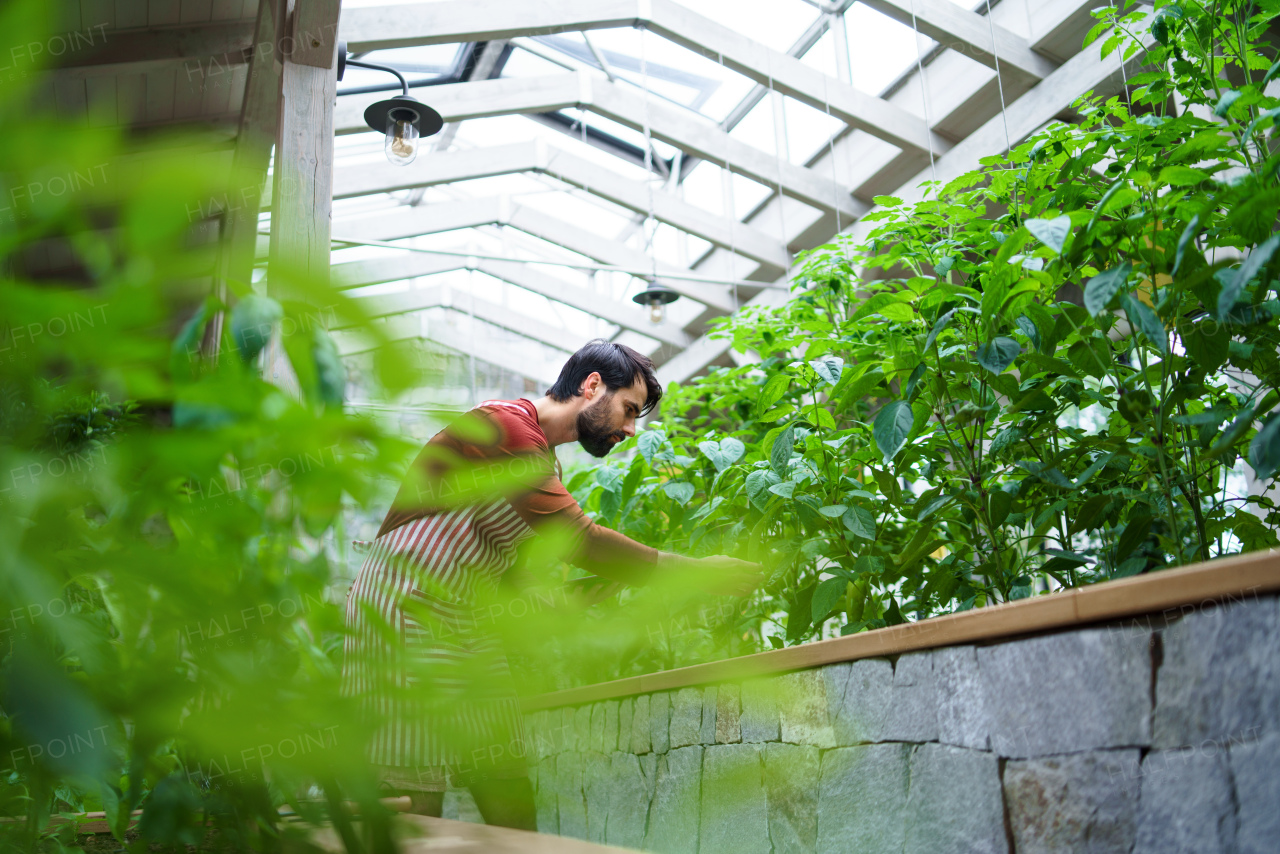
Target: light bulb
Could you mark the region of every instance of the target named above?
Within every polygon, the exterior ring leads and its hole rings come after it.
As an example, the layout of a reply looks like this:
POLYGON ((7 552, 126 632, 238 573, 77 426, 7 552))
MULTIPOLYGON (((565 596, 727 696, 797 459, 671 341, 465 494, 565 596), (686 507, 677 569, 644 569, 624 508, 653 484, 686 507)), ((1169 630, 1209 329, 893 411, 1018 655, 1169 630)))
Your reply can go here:
POLYGON ((412 162, 415 158, 418 150, 419 132, 412 120, 404 118, 407 111, 393 110, 388 117, 384 150, 389 162, 395 165, 404 166, 412 162))
POLYGON ((654 298, 649 301, 649 319, 652 324, 660 324, 664 322, 666 308, 664 303, 659 299, 654 298))

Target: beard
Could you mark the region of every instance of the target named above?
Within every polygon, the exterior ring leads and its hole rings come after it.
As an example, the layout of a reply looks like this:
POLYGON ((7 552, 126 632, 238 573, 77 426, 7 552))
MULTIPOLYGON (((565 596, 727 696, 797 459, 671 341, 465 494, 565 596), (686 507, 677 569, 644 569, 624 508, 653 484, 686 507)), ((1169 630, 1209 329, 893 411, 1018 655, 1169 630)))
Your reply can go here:
POLYGON ((607 455, 616 443, 626 438, 623 432, 612 428, 606 403, 613 396, 609 394, 602 397, 595 403, 583 409, 577 419, 578 440, 583 449, 594 457, 601 458, 607 455))

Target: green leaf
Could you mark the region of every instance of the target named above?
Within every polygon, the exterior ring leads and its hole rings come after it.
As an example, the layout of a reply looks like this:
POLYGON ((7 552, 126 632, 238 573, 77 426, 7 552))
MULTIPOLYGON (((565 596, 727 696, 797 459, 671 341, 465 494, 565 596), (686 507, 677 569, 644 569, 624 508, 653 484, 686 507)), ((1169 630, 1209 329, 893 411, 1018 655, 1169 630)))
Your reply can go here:
POLYGON ((767 489, 771 493, 788 499, 792 498, 797 484, 792 481, 786 481, 771 486, 767 489))
POLYGON ((199 353, 201 338, 209 312, 209 305, 207 300, 200 305, 196 313, 184 324, 172 345, 170 361, 171 375, 177 381, 189 380, 193 373, 192 366, 199 353))
POLYGON ((1224 282, 1219 294, 1217 306, 1217 316, 1219 320, 1225 319, 1238 300, 1246 285, 1270 260, 1280 243, 1280 232, 1273 235, 1251 252, 1239 269, 1224 282))
POLYGON ((663 484, 663 491, 667 496, 681 505, 687 505, 692 498, 695 492, 695 488, 692 484, 685 482, 670 481, 663 484))
POLYGON ((1221 431, 1217 440, 1211 448, 1203 455, 1202 460, 1214 459, 1233 451, 1236 444, 1252 425, 1254 420, 1254 408, 1250 406, 1241 411, 1231 423, 1221 431))
POLYGON ((259 294, 250 294, 238 301, 232 311, 230 321, 231 334, 243 360, 248 362, 256 358, 268 342, 275 327, 284 314, 280 304, 273 299, 259 294))
POLYGON ((1152 309, 1140 300, 1134 298, 1127 293, 1122 296, 1122 306, 1132 325, 1151 343, 1163 354, 1168 354, 1168 339, 1167 330, 1152 309))
POLYGON ((842 577, 825 579, 817 587, 814 593, 811 605, 812 622, 817 625, 829 617, 845 594, 849 581, 842 577))
POLYGON ((1132 262, 1126 261, 1120 265, 1091 278, 1086 286, 1084 294, 1084 305, 1091 315, 1096 316, 1111 306, 1125 285, 1132 270, 1132 262))
POLYGON ((1280 413, 1273 413, 1268 417, 1251 442, 1248 455, 1250 465, 1254 468, 1256 477, 1262 481, 1273 477, 1280 468, 1280 413))
POLYGON ((835 386, 839 382, 844 363, 842 358, 834 356, 826 356, 808 363, 821 378, 830 385, 835 386))
POLYGON ((1013 362, 1021 352, 1021 348, 1016 341, 1008 337, 1000 336, 987 343, 980 346, 977 352, 977 362, 987 370, 998 375, 1004 372, 1013 362))
POLYGON ((1024 224, 1028 231, 1043 244, 1051 249, 1057 254, 1061 254, 1067 238, 1071 232, 1072 224, 1070 216, 1065 214, 1052 220, 1038 219, 1027 219, 1024 224))
POLYGON ((766 469, 757 469, 748 474, 745 485, 749 501, 762 510, 768 502, 768 492, 770 487, 781 481, 773 471, 766 469))
POLYGON ((1003 524, 1008 516, 1012 506, 1013 496, 1001 489, 995 489, 988 494, 988 511, 990 524, 995 528, 1003 524))
POLYGON ((855 505, 848 508, 842 519, 843 523, 848 530, 857 536, 867 540, 874 540, 876 523, 874 513, 862 507, 855 505))
POLYGON ((1280 58, 1278 58, 1270 67, 1259 85, 1261 88, 1265 88, 1268 83, 1280 72, 1280 58))
POLYGON ((1127 524, 1119 539, 1114 558, 1117 562, 1122 561, 1151 536, 1151 527, 1153 519, 1149 514, 1139 513, 1127 524))
POLYGON ((938 495, 930 501, 918 512, 917 521, 922 522, 926 520, 936 512, 954 500, 956 496, 950 495, 938 495))
POLYGON ((788 373, 780 372, 769 378, 762 388, 757 399, 757 414, 766 412, 785 395, 792 381, 792 377, 788 373))
POLYGON ((892 460, 907 442, 914 420, 914 414, 910 406, 906 401, 898 400, 888 404, 879 411, 873 423, 873 438, 886 466, 892 460))
POLYGON ((773 471, 780 479, 785 478, 788 466, 794 451, 794 425, 788 424, 776 438, 770 452, 770 464, 773 471))
POLYGON ((828 505, 819 508, 819 513, 824 516, 830 518, 840 518, 847 510, 847 505, 828 505))
POLYGON ((652 464, 654 455, 659 452, 666 440, 665 432, 660 429, 650 429, 641 432, 637 439, 637 448, 648 463, 652 464))
POLYGON ((935 323, 932 329, 928 335, 924 347, 926 352, 933 346, 938 336, 945 328, 956 313, 956 309, 952 309, 943 314, 935 323))
POLYGON ((1225 118, 1231 107, 1241 95, 1241 92, 1237 90, 1226 90, 1219 99, 1213 110, 1214 115, 1225 118))
POLYGON ((1025 315, 1020 315, 1015 322, 1021 332, 1028 337, 1034 347, 1039 349, 1041 342, 1039 330, 1036 325, 1030 318, 1025 315))
POLYGON ((727 437, 719 442, 708 440, 699 443, 698 449, 711 461, 718 472, 722 472, 742 457, 745 451, 745 447, 741 441, 733 437, 727 437))
POLYGON ((1186 249, 1196 237, 1199 231, 1200 217, 1196 213, 1181 234, 1176 248, 1175 257, 1175 262, 1172 268, 1172 273, 1176 275, 1182 263, 1186 249))
POLYGON ((1022 428, 1015 426, 1011 426, 1004 429, 993 439, 988 453, 993 456, 1001 453, 1009 447, 1026 438, 1026 433, 1022 428))
POLYGON ((1156 181, 1176 187, 1193 187, 1210 180, 1210 176, 1203 171, 1185 166, 1175 165, 1162 168, 1156 181))
POLYGON ((342 360, 336 344, 326 330, 316 325, 312 331, 313 339, 311 352, 316 368, 316 382, 319 399, 327 406, 341 406, 344 400, 347 378, 346 366, 342 360))
POLYGON ((908 379, 905 391, 906 400, 914 401, 916 396, 919 383, 925 374, 926 366, 922 361, 912 372, 908 379))

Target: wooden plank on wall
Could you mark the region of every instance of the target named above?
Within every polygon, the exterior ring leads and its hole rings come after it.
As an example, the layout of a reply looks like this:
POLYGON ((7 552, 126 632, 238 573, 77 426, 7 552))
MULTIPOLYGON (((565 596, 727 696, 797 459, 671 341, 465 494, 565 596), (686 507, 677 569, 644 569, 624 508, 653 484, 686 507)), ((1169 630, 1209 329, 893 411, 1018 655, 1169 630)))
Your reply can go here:
POLYGON ((525 698, 521 705, 529 711, 799 670, 840 662, 897 655, 910 651, 997 640, 1148 615, 1177 618, 1190 609, 1212 607, 1280 591, 1280 552, 1270 551, 1242 555, 1059 592, 1013 602, 793 647, 525 698))

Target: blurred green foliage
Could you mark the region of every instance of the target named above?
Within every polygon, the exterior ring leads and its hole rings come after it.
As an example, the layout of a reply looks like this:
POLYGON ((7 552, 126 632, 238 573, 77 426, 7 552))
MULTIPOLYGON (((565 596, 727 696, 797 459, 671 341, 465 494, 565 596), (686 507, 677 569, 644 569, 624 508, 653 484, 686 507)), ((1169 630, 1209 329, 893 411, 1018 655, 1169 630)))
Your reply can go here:
MULTIPOLYGON (((723 322, 719 333, 750 360, 667 390, 658 422, 637 437, 628 463, 574 474, 570 486, 598 519, 654 546, 694 554, 725 553, 765 562, 771 580, 750 605, 705 614, 670 643, 659 633, 634 633, 594 675, 607 678, 868 629, 1276 545, 1277 507, 1266 493, 1280 468, 1280 310, 1276 280, 1280 186, 1274 133, 1280 102, 1263 91, 1280 70, 1265 33, 1280 8, 1274 4, 1163 2, 1124 14, 1103 6, 1088 49, 1142 59, 1143 71, 1130 77, 1131 97, 1081 98, 1078 124, 1054 123, 1005 156, 985 158, 980 169, 928 189, 922 202, 881 197, 867 229, 809 253, 785 306, 747 309, 723 322), (1244 496, 1245 465, 1258 485, 1244 496)), ((617 608, 657 607, 642 590, 617 608)))

